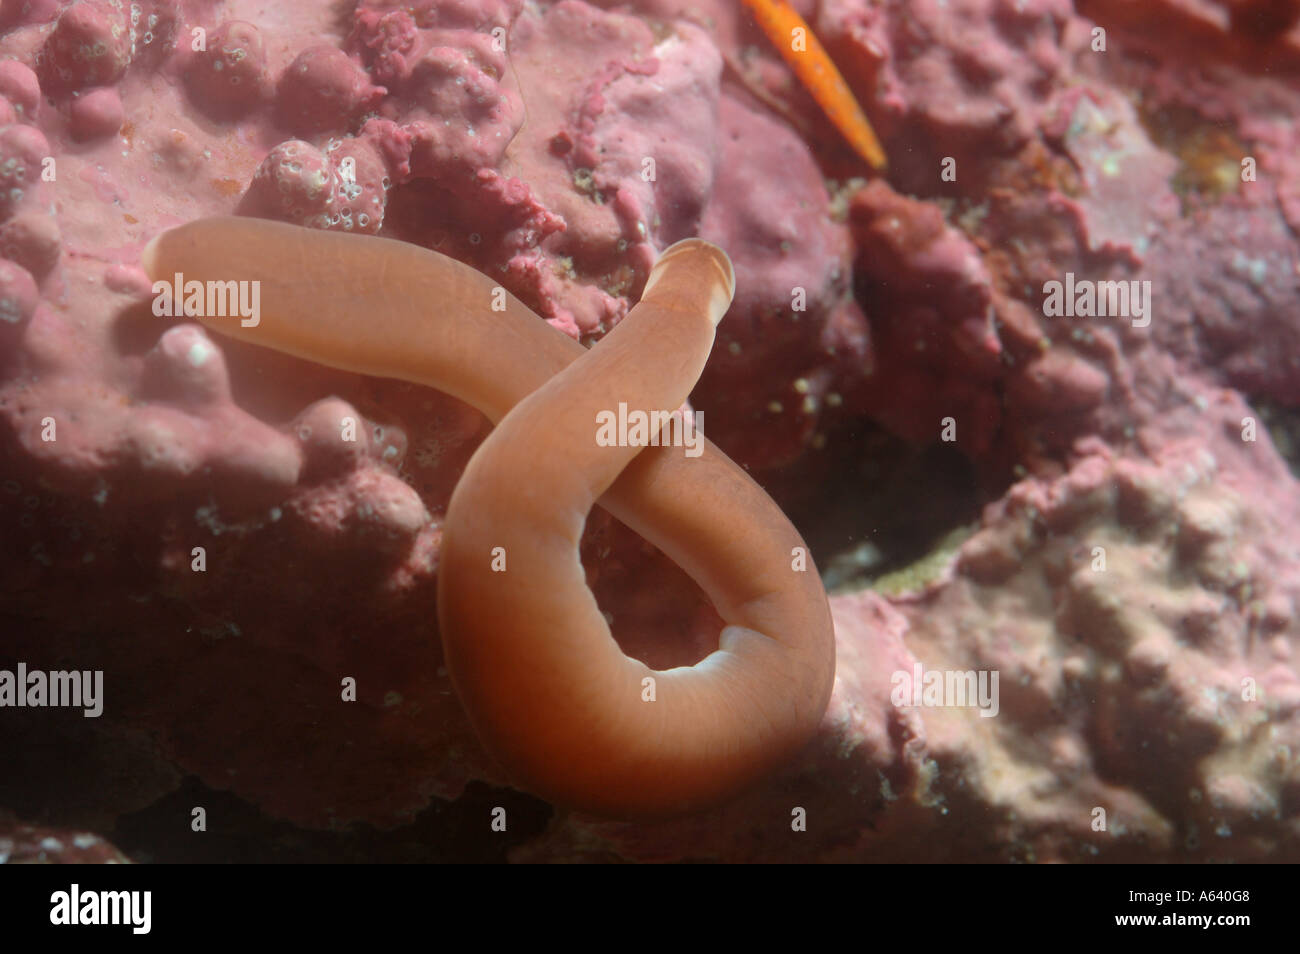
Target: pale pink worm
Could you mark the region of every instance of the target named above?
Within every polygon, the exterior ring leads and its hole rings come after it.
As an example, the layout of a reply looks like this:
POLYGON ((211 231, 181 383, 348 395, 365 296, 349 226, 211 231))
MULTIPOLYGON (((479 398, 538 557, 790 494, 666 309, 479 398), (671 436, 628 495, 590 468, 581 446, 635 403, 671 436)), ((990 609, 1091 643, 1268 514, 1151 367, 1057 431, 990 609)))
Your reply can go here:
POLYGON ((260 281, 262 320, 246 328, 236 318, 200 318, 218 332, 330 366, 432 386, 474 405, 498 425, 475 453, 454 493, 444 526, 438 585, 439 623, 452 680, 482 741, 516 784, 553 802, 617 818, 662 817, 717 805, 778 768, 811 739, 827 706, 835 669, 833 629, 824 589, 802 539, 772 500, 744 471, 706 440, 701 457, 688 458, 681 447, 601 447, 596 440, 596 413, 625 404, 648 411, 676 409, 688 395, 707 358, 716 328, 731 300, 734 279, 727 255, 703 240, 688 239, 667 249, 650 274, 640 304, 590 352, 542 321, 485 275, 439 254, 391 240, 306 229, 249 218, 211 218, 187 224, 157 236, 144 250, 145 269, 156 279, 260 281), (695 665, 657 672, 621 653, 586 583, 577 548, 587 513, 596 502, 659 548, 698 582, 726 623, 717 650, 695 665), (506 572, 492 570, 495 548, 504 548, 506 572))

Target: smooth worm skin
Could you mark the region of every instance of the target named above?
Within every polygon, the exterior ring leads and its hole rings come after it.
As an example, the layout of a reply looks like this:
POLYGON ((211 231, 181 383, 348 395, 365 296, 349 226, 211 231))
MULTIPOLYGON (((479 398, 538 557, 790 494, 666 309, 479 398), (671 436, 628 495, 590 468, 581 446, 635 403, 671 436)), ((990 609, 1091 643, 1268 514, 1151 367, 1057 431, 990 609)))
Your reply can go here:
POLYGON ((777 506, 746 473, 706 440, 700 457, 687 457, 681 447, 606 447, 597 443, 597 413, 616 409, 673 410, 685 399, 707 360, 716 325, 730 303, 734 278, 725 253, 691 238, 668 248, 652 271, 640 304, 590 351, 551 327, 481 273, 444 256, 404 243, 243 218, 211 218, 190 223, 157 236, 144 250, 144 266, 152 279, 260 281, 262 315, 256 327, 242 327, 238 318, 198 318, 219 332, 333 367, 432 386, 474 405, 498 425, 472 458, 454 493, 445 523, 438 584, 439 619, 447 664, 460 697, 482 741, 520 787, 563 805, 621 819, 671 816, 717 805, 779 766, 810 740, 828 704, 835 668, 833 629, 826 595, 805 544, 777 506), (587 513, 597 503, 666 553, 700 584, 726 623, 716 651, 694 666, 656 672, 621 653, 586 583, 577 550, 587 513), (504 548, 506 571, 493 572, 493 548, 504 548))

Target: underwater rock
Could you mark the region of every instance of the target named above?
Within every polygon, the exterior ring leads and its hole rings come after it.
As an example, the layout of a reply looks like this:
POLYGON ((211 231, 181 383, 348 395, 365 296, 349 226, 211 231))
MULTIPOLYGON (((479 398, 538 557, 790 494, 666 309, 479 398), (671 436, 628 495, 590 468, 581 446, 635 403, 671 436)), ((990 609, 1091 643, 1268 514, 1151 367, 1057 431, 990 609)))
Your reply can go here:
POLYGON ((1117 0, 1078 0, 1079 12, 1115 33, 1150 45, 1148 37, 1159 36, 1161 50, 1184 62, 1210 61, 1227 62, 1247 72, 1293 71, 1300 67, 1300 5, 1293 0, 1154 0, 1148 3, 1132 4, 1117 0))
POLYGON ((203 51, 197 51, 185 69, 185 78, 191 90, 191 99, 198 108, 206 110, 218 117, 237 116, 258 104, 267 96, 270 82, 264 42, 257 25, 237 20, 223 22, 206 41, 203 51))
POLYGON ((869 283, 876 371, 851 393, 850 403, 906 438, 923 444, 937 437, 945 417, 958 422, 957 443, 974 457, 987 455, 1001 420, 1001 402, 996 392, 1003 372, 1002 347, 994 326, 992 279, 972 239, 946 223, 938 206, 899 195, 880 179, 854 193, 849 206, 849 217, 858 257, 854 267, 860 282, 869 283))
POLYGON ((814 159, 791 129, 726 93, 720 103, 721 154, 712 199, 705 212, 700 234, 729 250, 736 271, 737 289, 730 319, 720 324, 714 351, 696 393, 709 409, 707 419, 722 421, 721 446, 740 461, 761 468, 774 468, 803 456, 817 432, 826 400, 840 377, 855 380, 870 368, 873 360, 865 317, 851 295, 853 245, 849 228, 831 217, 831 200, 814 159))
POLYGON ((572 819, 515 854, 519 860, 625 858, 639 860, 816 860, 1042 862, 1124 861, 1155 857, 1192 861, 1257 861, 1295 856, 1297 833, 1293 806, 1300 774, 1290 754, 1300 740, 1300 680, 1292 663, 1293 611, 1300 584, 1292 557, 1281 575, 1275 561, 1293 547, 1267 534, 1269 520, 1300 518, 1294 494, 1262 490, 1274 476, 1268 466, 1221 465, 1197 440, 1168 443, 1155 460, 1122 457, 1098 442, 1084 442, 1070 471, 1055 480, 1023 480, 986 511, 978 531, 960 548, 945 579, 916 596, 888 601, 872 593, 833 598, 839 657, 837 686, 820 741, 775 784, 744 797, 722 812, 651 827, 572 819), (974 691, 965 703, 896 693, 919 669, 927 673, 998 674, 995 714, 985 718, 974 691), (807 833, 758 841, 743 837, 756 817, 788 817, 800 806, 807 812, 807 833))
MULTIPOLYGON (((834 596, 840 671, 820 737, 788 770, 718 812, 648 827, 566 816, 514 853, 520 859, 1280 861, 1300 858, 1295 605, 1300 598, 1297 487, 1253 402, 1300 405, 1300 144, 1296 28, 1287 6, 1204 0, 900 0, 823 2, 813 23, 883 139, 892 169, 872 180, 738 2, 642 0, 627 4, 363 0, 344 24, 326 3, 250 19, 214 19, 210 3, 49 2, 6 5, 0 25, 0 598, 16 620, 0 649, 105 669, 105 739, 156 738, 135 782, 103 801, 108 815, 140 809, 188 773, 301 827, 402 826, 435 798, 458 799, 470 781, 507 782, 479 747, 442 667, 434 604, 441 512, 487 424, 461 402, 407 384, 338 372, 210 335, 179 313, 155 315, 139 251, 161 229, 205 215, 235 213, 403 239, 450 254, 493 276, 559 330, 592 343, 625 316, 660 248, 698 233, 730 252, 740 287, 695 400, 726 451, 805 506, 871 448, 857 434, 884 431, 914 446, 949 442, 973 465, 986 508, 967 539, 919 589, 834 596), (936 672, 999 674, 997 709, 899 705, 898 684, 936 672), (1148 315, 1048 314, 1046 288, 1077 281, 1149 284, 1148 315), (793 810, 806 811, 809 831, 791 838, 793 810)), ((607 515, 593 514, 582 554, 620 643, 666 664, 706 652, 718 620, 684 575, 607 515)), ((21 806, 46 802, 106 826, 55 777, 31 776, 21 806)), ((66 837, 1 822, 0 852, 66 837)), ((943 509, 918 491, 911 509, 943 509)))
POLYGON ((112 844, 93 832, 68 830, 21 823, 6 812, 0 812, 0 864, 96 864, 129 863, 129 859, 112 844))

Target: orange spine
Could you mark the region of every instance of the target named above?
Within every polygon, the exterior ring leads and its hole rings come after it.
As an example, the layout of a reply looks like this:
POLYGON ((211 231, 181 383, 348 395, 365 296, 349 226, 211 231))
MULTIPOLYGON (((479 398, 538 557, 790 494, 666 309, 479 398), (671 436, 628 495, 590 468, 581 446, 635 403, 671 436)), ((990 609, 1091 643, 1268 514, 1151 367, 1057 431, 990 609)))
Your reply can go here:
POLYGON ((888 158, 860 106, 837 68, 808 25, 798 13, 784 0, 741 0, 755 17, 756 21, 826 114, 861 157, 877 170, 885 170, 888 158), (796 39, 802 37, 803 48, 796 48, 796 39))

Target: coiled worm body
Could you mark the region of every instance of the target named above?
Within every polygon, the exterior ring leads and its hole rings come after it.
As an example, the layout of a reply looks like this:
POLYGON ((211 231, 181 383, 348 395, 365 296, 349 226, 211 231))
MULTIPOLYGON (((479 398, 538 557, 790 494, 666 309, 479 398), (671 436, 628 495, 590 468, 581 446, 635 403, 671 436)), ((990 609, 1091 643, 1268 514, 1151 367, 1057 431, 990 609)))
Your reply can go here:
POLYGON ((330 366, 432 386, 474 405, 498 426, 475 453, 453 495, 444 527, 438 586, 439 621, 448 668, 476 732, 518 786, 560 804, 612 817, 645 818, 688 813, 718 804, 775 769, 808 742, 826 709, 835 672, 833 630, 825 592, 802 540, 772 500, 744 471, 705 439, 699 457, 687 457, 681 447, 612 447, 596 440, 597 415, 621 404, 648 411, 677 409, 701 372, 734 288, 730 263, 720 249, 694 238, 670 246, 653 269, 640 303, 590 351, 545 323, 487 277, 456 261, 406 243, 243 218, 212 218, 189 223, 155 237, 143 252, 146 270, 153 279, 260 281, 262 314, 257 326, 245 327, 236 319, 200 316, 198 320, 224 334, 330 366), (726 623, 716 650, 695 666, 656 672, 621 653, 586 583, 577 549, 587 514, 597 503, 667 554, 700 584, 726 623), (506 571, 493 571, 494 549, 504 548, 506 571))

